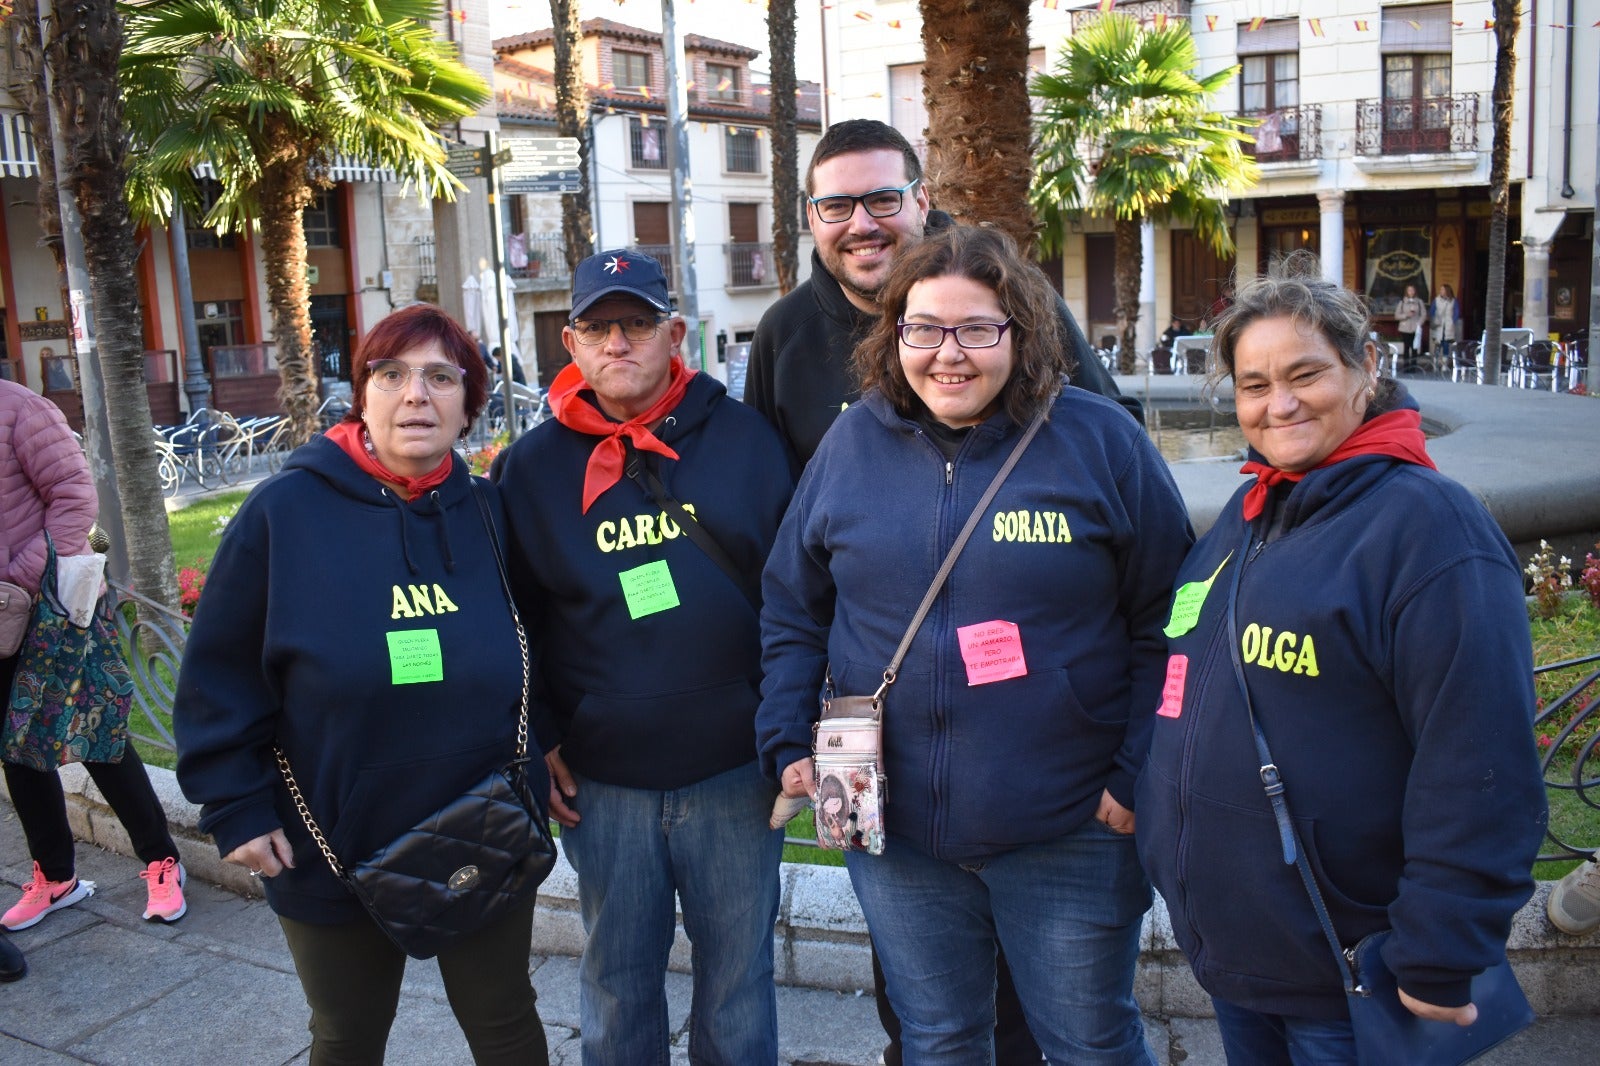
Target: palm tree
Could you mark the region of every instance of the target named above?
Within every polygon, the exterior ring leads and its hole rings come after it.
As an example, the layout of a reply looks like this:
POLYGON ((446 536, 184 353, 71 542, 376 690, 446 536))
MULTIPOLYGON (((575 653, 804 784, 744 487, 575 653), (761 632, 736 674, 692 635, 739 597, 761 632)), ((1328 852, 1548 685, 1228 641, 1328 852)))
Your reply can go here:
POLYGON ((95 332, 95 354, 100 366, 108 438, 118 493, 117 503, 132 584, 142 595, 176 609, 178 596, 170 532, 162 497, 145 380, 141 310, 136 282, 137 243, 125 193, 126 144, 117 79, 117 58, 122 46, 122 23, 114 0, 90 0, 54 7, 48 39, 40 39, 39 5, 33 0, 22 0, 10 22, 20 49, 15 89, 28 110, 40 166, 39 218, 65 289, 67 273, 57 181, 70 197, 78 212, 95 332), (59 160, 52 149, 52 114, 63 152, 59 160), (49 70, 52 101, 42 92, 44 69, 49 70))
POLYGON ((794 64, 796 20, 796 0, 770 0, 768 17, 771 71, 770 96, 773 215, 773 246, 776 274, 780 292, 785 295, 794 288, 798 279, 798 217, 799 193, 796 121, 796 77, 794 64))
POLYGON ((1113 217, 1121 373, 1134 370, 1139 278, 1143 262, 1139 231, 1144 220, 1187 223, 1222 256, 1233 249, 1223 199, 1230 189, 1246 188, 1258 179, 1257 166, 1241 149, 1250 122, 1211 110, 1211 100, 1239 71, 1238 65, 1199 79, 1192 72, 1199 64, 1188 25, 1175 20, 1162 29, 1145 29, 1128 16, 1111 12, 1072 36, 1054 73, 1037 76, 1032 88, 1041 105, 1031 199, 1045 226, 1040 237, 1048 247, 1058 247, 1066 214, 1083 210, 1113 217))
POLYGON ((594 253, 593 240, 594 227, 591 212, 590 156, 591 152, 588 92, 584 81, 581 60, 581 19, 579 0, 549 0, 552 17, 555 69, 557 123, 559 136, 577 138, 579 146, 580 192, 562 196, 563 237, 569 273, 575 273, 577 264, 594 253))
POLYGON ((920 0, 924 51, 923 90, 928 117, 926 173, 937 206, 965 223, 990 222, 1007 231, 1025 251, 1033 246, 1038 225, 1027 199, 1032 163, 1029 152, 1031 116, 1028 98, 1029 0, 991 0, 982 4, 968 0, 920 0))
POLYGON ((1484 345, 1481 356, 1485 378, 1490 383, 1498 383, 1501 364, 1501 334, 1505 304, 1505 262, 1507 250, 1509 199, 1509 175, 1515 68, 1516 64, 1515 43, 1520 27, 1520 0, 1494 0, 1493 9, 1496 46, 1495 74, 1492 93, 1493 141, 1491 154, 1489 252, 1486 292, 1484 345))
POLYGON ((428 26, 439 10, 434 0, 131 0, 122 72, 130 128, 138 151, 133 198, 137 211, 164 219, 175 196, 192 209, 200 205, 194 169, 209 163, 222 188, 204 224, 222 231, 254 225, 260 229, 282 388, 279 394, 299 442, 317 433, 318 380, 313 361, 302 212, 312 201, 335 157, 343 154, 391 171, 426 194, 451 197, 456 184, 445 169, 445 153, 432 127, 470 114, 488 98, 488 88, 428 26))

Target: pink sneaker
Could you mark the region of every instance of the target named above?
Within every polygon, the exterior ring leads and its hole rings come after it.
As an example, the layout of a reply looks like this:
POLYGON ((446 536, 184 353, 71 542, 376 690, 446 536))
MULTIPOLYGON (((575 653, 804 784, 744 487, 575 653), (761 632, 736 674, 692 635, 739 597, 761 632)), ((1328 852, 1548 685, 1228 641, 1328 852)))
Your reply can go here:
POLYGON ((70 906, 92 895, 96 884, 76 877, 69 881, 53 882, 46 879, 39 865, 36 861, 33 865, 33 881, 24 888, 22 898, 0 918, 0 924, 12 931, 30 928, 51 912, 70 906))
POLYGON ((183 888, 187 874, 176 858, 168 858, 150 864, 139 876, 147 882, 148 900, 143 916, 146 920, 158 918, 166 922, 174 922, 184 916, 187 908, 183 888))

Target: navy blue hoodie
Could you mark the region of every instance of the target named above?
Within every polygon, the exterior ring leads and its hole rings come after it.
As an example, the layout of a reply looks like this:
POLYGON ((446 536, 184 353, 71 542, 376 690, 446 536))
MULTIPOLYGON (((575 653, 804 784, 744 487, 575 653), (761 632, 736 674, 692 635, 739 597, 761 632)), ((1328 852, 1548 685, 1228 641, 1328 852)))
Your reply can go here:
MULTIPOLYGON (((581 506, 586 464, 598 440, 550 420, 541 424, 504 452, 493 473, 506 501, 513 585, 543 652, 539 737, 546 751, 558 744, 567 766, 586 777, 618 786, 651 789, 681 788, 750 762, 755 756, 753 721, 761 675, 757 612, 731 578, 626 476, 598 497, 585 515, 581 506)), ((754 590, 793 487, 784 446, 760 415, 728 397, 722 383, 698 373, 655 435, 679 454, 677 461, 642 452, 671 494, 694 514, 754 590)))
MULTIPOLYGON (((1141 428, 1111 400, 1068 387, 979 524, 915 638, 886 700, 884 738, 888 788, 886 824, 895 841, 948 861, 977 861, 1019 846, 1061 838, 1093 816, 1104 788, 1130 809, 1162 680, 1166 646, 1160 632, 1177 566, 1193 541, 1184 508, 1168 470, 1141 428), (1027 675, 970 686, 956 629, 998 620, 1018 626, 1027 675)), ((951 461, 918 424, 897 414, 879 391, 840 414, 803 475, 764 576, 764 684, 758 731, 764 770, 776 779, 790 763, 811 755, 811 732, 828 666, 840 695, 871 695, 943 557, 1022 432, 1003 411, 971 430, 951 461)))
POLYGON ((1169 682, 1138 791, 1138 837, 1145 866, 1168 905, 1174 934, 1205 989, 1226 1002, 1265 1012, 1316 1018, 1343 1018, 1348 1012, 1332 954, 1294 867, 1284 863, 1273 816, 1259 780, 1260 763, 1229 653, 1226 614, 1235 568, 1244 565, 1237 612, 1241 657, 1257 716, 1285 784, 1287 800, 1339 935, 1347 946, 1384 927, 1395 931, 1383 954, 1404 989, 1426 1003, 1464 1005, 1470 977, 1501 959, 1512 916, 1531 893, 1530 868, 1544 829, 1545 801, 1531 732, 1533 697, 1528 624, 1517 560, 1486 510, 1462 487, 1432 470, 1382 456, 1361 456, 1309 474, 1297 485, 1278 485, 1241 561, 1243 487, 1183 565, 1179 585, 1216 576, 1193 628, 1172 640, 1169 682))
MULTIPOLYGON (((272 908, 288 918, 315 923, 347 922, 365 912, 334 877, 289 800, 270 749, 282 745, 312 812, 342 862, 360 861, 512 757, 522 678, 521 654, 472 480, 459 456, 445 482, 408 505, 362 470, 334 442, 319 436, 292 454, 282 472, 258 486, 229 522, 208 577, 183 658, 174 711, 179 783, 190 800, 201 805, 200 829, 214 835, 220 854, 281 827, 294 849, 296 867, 263 882, 272 908)), ((530 784, 540 801, 549 793, 540 751, 530 749, 530 784)), ((479 482, 498 523, 500 510, 495 488, 479 482)))

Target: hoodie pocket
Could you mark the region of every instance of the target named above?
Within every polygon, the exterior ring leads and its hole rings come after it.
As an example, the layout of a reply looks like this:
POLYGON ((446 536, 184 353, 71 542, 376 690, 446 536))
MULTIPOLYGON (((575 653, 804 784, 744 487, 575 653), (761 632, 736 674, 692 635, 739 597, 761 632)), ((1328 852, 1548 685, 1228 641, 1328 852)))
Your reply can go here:
MULTIPOLYGON (((1243 809, 1190 794, 1185 846, 1179 856, 1178 880, 1182 893, 1182 925, 1191 929, 1200 943, 1181 944, 1192 959, 1201 948, 1206 967, 1297 985, 1336 981, 1330 949, 1295 865, 1284 863, 1275 816, 1268 810, 1243 809)), ((1318 827, 1314 821, 1294 818, 1295 827, 1337 930, 1361 930, 1382 919, 1384 908, 1359 904, 1339 890, 1323 867, 1317 845, 1318 827)))
POLYGON ((675 692, 642 694, 587 693, 578 703, 562 740, 562 755, 575 770, 597 780, 630 787, 673 788, 755 760, 754 712, 760 696, 749 679, 741 678, 675 692))
POLYGON ((499 741, 467 750, 369 766, 360 770, 342 803, 335 824, 323 828, 336 855, 345 863, 360 862, 439 808, 456 798, 486 774, 512 759, 512 745, 499 741))

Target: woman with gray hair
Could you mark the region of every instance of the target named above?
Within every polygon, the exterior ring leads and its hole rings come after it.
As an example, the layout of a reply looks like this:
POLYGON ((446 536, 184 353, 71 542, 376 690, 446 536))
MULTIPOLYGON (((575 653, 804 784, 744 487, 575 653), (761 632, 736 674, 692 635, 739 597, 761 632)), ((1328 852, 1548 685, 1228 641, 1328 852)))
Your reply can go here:
POLYGON ((1530 867, 1543 831, 1546 805, 1532 739, 1531 651, 1518 561, 1485 508, 1462 487, 1437 472, 1427 453, 1418 408, 1401 386, 1380 377, 1366 310, 1357 296, 1317 276, 1316 258, 1298 253, 1239 290, 1212 343, 1213 380, 1231 379, 1252 475, 1189 555, 1180 573, 1168 624, 1167 679, 1136 801, 1141 858, 1168 906, 1175 937, 1213 1001, 1230 1063, 1355 1063, 1354 1034, 1336 957, 1285 841, 1295 836, 1343 948, 1390 929, 1381 957, 1398 979, 1400 1000, 1414 1016, 1469 1026, 1476 1018, 1470 979, 1501 962, 1512 916, 1531 893, 1530 867), (1263 785, 1273 764, 1294 817, 1292 832, 1263 785))

